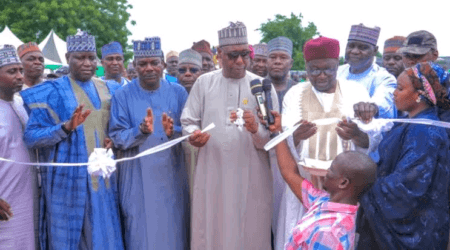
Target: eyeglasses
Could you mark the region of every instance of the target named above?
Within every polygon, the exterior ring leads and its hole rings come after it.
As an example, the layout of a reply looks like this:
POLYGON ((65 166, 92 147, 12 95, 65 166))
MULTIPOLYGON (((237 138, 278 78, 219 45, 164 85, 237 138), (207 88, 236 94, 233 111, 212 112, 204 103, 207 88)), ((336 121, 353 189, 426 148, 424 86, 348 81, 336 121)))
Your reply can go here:
POLYGON ((193 74, 194 74, 200 71, 200 69, 198 68, 189 68, 191 69, 183 68, 179 68, 178 71, 180 74, 184 74, 188 71, 192 73, 193 74))
POLYGON ((236 52, 231 52, 227 53, 228 58, 231 60, 237 60, 240 55, 243 59, 247 59, 248 58, 250 53, 252 52, 250 51, 240 51, 242 52, 234 51, 236 52))
POLYGON ((322 74, 322 72, 329 76, 333 75, 336 72, 337 68, 338 67, 331 69, 320 69, 308 70, 308 73, 313 76, 318 76, 322 74))

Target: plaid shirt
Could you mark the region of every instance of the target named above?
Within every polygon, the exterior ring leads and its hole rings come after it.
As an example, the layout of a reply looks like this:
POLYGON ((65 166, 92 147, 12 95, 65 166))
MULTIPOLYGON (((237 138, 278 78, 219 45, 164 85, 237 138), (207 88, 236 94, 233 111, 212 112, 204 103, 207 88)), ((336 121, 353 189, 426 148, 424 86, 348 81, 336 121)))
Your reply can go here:
POLYGON ((356 211, 357 213, 358 206, 329 202, 330 197, 328 193, 324 191, 315 189, 309 181, 304 180, 302 184, 302 196, 303 204, 308 210, 299 223, 293 228, 292 235, 286 245, 286 250, 312 249, 317 250, 344 250, 353 249, 354 245, 356 211))

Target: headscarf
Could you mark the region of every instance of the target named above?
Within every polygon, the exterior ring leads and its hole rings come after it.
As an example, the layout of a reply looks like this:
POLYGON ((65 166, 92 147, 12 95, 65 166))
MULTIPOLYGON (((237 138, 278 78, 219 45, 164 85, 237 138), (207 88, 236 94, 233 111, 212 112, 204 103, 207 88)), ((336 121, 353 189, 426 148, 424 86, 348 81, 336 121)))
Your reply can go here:
POLYGON ((439 66, 431 62, 421 62, 410 68, 406 69, 406 72, 412 81, 414 88, 418 90, 421 99, 423 99, 432 106, 437 106, 441 108, 446 110, 450 109, 450 101, 447 97, 447 91, 443 85, 448 79, 448 74, 444 74, 439 69, 439 66))

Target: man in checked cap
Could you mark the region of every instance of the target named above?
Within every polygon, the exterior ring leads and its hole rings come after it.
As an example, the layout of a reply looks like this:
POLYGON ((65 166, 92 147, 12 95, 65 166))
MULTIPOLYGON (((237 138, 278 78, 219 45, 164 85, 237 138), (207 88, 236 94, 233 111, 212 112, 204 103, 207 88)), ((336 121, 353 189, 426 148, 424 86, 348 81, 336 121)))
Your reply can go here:
MULTIPOLYGON (((269 140, 269 131, 261 125, 256 115, 257 104, 250 88, 250 82, 255 79, 263 80, 262 78, 245 70, 250 64, 250 52, 245 24, 237 22, 219 31, 219 43, 218 54, 222 63, 222 69, 205 74, 199 77, 191 89, 181 120, 185 132, 194 134, 188 139, 192 145, 200 148, 194 179, 194 185, 192 213, 191 248, 196 250, 211 249, 225 250, 232 249, 270 249, 272 206, 272 180, 268 154, 263 148, 269 140), (237 118, 237 108, 244 110, 242 118, 245 124, 242 130, 233 123, 237 118), (211 123, 217 126, 207 134, 200 131, 211 123)), ((273 108, 278 111, 278 102, 275 90, 272 89, 273 108)))

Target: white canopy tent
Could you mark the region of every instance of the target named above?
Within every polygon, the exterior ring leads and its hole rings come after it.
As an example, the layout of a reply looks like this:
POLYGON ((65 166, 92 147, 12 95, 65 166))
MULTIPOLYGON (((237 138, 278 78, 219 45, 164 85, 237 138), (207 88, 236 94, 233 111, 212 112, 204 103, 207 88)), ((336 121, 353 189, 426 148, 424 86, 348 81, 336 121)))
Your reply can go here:
POLYGON ((2 44, 6 44, 13 45, 17 50, 17 47, 23 44, 23 42, 13 34, 9 27, 5 26, 4 30, 0 33, 0 43, 2 44))
POLYGON ((47 36, 39 45, 39 47, 43 53, 46 61, 46 64, 61 65, 67 65, 67 61, 66 60, 65 55, 67 52, 67 46, 65 41, 60 38, 55 34, 53 30, 51 30, 51 31, 47 36))

